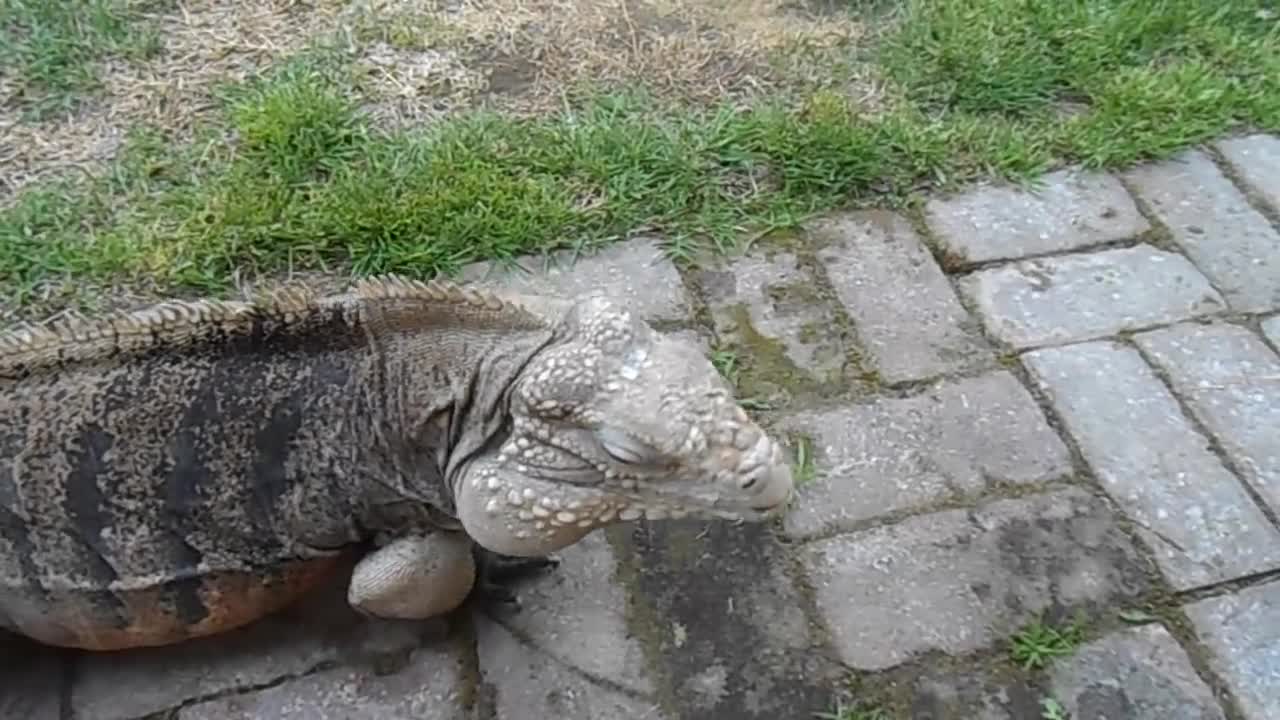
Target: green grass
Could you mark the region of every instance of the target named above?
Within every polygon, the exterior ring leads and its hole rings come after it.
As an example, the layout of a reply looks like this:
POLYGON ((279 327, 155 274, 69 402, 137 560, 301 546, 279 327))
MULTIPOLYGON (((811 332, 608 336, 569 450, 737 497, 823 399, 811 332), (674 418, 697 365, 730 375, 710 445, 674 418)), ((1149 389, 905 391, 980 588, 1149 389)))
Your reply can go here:
POLYGON ((1041 716, 1041 720, 1068 720, 1067 714, 1060 702, 1053 698, 1042 698, 1040 704, 1042 709, 1041 716))
POLYGON ((1084 639, 1082 623, 1074 621, 1061 628, 1056 628, 1040 622, 1033 623, 1020 631, 1012 639, 1010 651, 1012 659, 1025 669, 1038 669, 1043 667, 1048 661, 1071 654, 1084 639))
MULTIPOLYGON (((1261 2, 1208 3, 1189 0, 955 0, 945 3, 909 0, 877 55, 892 83, 888 111, 875 117, 856 114, 840 97, 823 91, 797 101, 695 109, 658 106, 641 92, 619 91, 572 104, 556 114, 524 120, 477 112, 414 131, 380 132, 358 109, 341 67, 308 55, 260 79, 226 90, 221 115, 193 143, 176 148, 154 130, 136 129, 110 172, 89 181, 77 180, 33 188, 0 214, 0 280, 9 301, 23 302, 49 280, 101 283, 144 279, 163 289, 222 290, 234 274, 328 267, 359 273, 395 271, 419 277, 451 272, 467 262, 608 242, 641 227, 663 233, 677 259, 688 259, 702 246, 728 250, 741 238, 796 225, 811 214, 849 202, 875 202, 989 175, 1023 180, 1062 162, 1107 168, 1164 156, 1238 126, 1280 129, 1280 27, 1261 2)), ((87 2, 41 5, 2 0, 7 13, 4 32, 30 86, 67 98, 87 87, 86 59, 129 46, 136 34, 114 3, 87 2), (79 45, 62 43, 74 26, 79 45)))
POLYGON ((889 74, 917 106, 939 114, 976 114, 1019 121, 1025 126, 1042 126, 1062 154, 1090 166, 1111 166, 1164 155, 1222 132, 1241 121, 1270 129, 1280 128, 1280 26, 1270 2, 1211 3, 1200 0, 958 0, 945 2, 909 0, 901 30, 885 46, 884 61, 889 74), (1085 111, 1062 122, 1060 112, 1074 103, 1085 111))
POLYGON ((159 50, 160 44, 156 31, 138 18, 145 3, 108 0, 0 0, 0 62, 18 81, 16 100, 33 119, 73 110, 83 95, 97 89, 102 84, 93 63, 111 55, 134 59, 150 56, 159 50))
POLYGON ((888 716, 882 709, 875 707, 867 707, 860 703, 852 705, 846 705, 842 700, 838 700, 835 709, 828 711, 813 712, 814 717, 820 720, 888 720, 888 716))

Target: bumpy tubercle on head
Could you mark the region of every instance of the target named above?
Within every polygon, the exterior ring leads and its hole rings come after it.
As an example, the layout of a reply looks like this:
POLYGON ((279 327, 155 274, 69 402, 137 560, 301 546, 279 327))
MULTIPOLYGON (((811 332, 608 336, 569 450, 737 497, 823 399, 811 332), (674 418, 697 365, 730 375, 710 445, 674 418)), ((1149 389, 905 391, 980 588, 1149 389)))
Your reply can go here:
POLYGON ((575 543, 593 530, 619 522, 686 517, 688 512, 682 509, 648 501, 642 503, 614 492, 607 486, 583 486, 539 480, 527 474, 528 468, 515 463, 505 467, 500 463, 489 462, 473 470, 459 488, 456 500, 459 515, 469 535, 488 549, 510 555, 540 555, 554 552, 575 543))

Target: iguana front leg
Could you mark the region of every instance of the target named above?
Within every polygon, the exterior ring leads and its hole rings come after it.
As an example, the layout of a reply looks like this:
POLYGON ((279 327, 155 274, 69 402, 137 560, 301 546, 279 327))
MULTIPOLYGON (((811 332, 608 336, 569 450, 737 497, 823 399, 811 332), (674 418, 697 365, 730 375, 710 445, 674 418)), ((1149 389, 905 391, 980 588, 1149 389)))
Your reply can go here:
POLYGON ((362 558, 353 570, 347 593, 348 604, 359 612, 380 618, 420 620, 446 613, 458 607, 470 593, 476 581, 476 566, 472 556, 470 539, 461 533, 441 531, 396 538, 362 558))
POLYGON ((486 550, 461 533, 443 531, 402 537, 393 540, 361 559, 354 568, 348 590, 348 602, 356 610, 368 615, 389 619, 424 619, 452 611, 474 592, 480 602, 491 606, 500 603, 519 610, 517 595, 506 585, 513 580, 559 564, 554 557, 512 557, 486 550))

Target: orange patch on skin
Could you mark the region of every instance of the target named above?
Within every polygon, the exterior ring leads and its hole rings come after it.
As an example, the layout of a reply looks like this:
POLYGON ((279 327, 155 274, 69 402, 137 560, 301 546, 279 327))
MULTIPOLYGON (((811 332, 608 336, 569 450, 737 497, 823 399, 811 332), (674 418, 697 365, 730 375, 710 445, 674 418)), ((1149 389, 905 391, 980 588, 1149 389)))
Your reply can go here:
POLYGON ((279 575, 272 577, 247 573, 227 573, 205 577, 199 593, 209 613, 205 619, 193 625, 184 622, 176 612, 160 601, 164 590, 158 587, 119 593, 131 620, 125 629, 106 626, 81 595, 70 594, 57 599, 42 614, 27 613, 15 618, 16 630, 44 644, 93 651, 108 651, 175 644, 182 641, 226 632, 243 626, 283 609, 328 580, 342 563, 343 557, 339 555, 331 558, 296 562, 281 568, 279 575))

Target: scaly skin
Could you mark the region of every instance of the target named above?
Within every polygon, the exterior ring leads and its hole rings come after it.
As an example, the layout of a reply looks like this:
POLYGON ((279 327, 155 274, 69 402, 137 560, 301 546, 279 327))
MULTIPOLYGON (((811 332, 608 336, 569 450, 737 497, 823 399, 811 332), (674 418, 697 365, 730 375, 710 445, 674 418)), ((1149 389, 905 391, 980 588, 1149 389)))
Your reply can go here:
POLYGON ((705 356, 692 346, 665 338, 609 300, 506 296, 449 285, 382 278, 360 283, 348 294, 322 298, 294 290, 252 301, 173 303, 95 321, 75 320, 55 330, 20 329, 0 336, 0 625, 50 644, 102 650, 171 643, 237 628, 285 606, 327 579, 343 554, 373 547, 356 565, 347 590, 352 607, 380 618, 425 618, 452 610, 506 562, 496 558, 477 573, 475 550, 526 558, 546 556, 611 523, 687 515, 759 521, 778 515, 793 489, 779 446, 748 418, 705 356))

